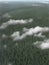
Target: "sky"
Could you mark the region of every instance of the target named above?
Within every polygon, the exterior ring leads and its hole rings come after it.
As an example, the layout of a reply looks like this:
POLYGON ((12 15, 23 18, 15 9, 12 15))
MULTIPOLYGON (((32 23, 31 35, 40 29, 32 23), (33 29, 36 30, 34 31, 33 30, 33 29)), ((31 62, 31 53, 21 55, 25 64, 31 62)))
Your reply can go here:
POLYGON ((1 1, 49 1, 49 0, 0 0, 1 1))

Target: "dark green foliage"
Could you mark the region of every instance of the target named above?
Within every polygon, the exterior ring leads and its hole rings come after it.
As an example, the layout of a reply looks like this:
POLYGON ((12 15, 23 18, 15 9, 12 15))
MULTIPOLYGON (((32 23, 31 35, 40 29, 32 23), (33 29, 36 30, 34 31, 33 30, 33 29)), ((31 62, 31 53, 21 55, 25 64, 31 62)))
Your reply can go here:
MULTIPOLYGON (((13 25, 9 26, 5 29, 4 30, 0 30, 0 65, 8 65, 8 63, 12 63, 12 65, 49 65, 49 49, 45 50, 40 50, 42 49, 37 48, 34 46, 33 45, 34 42, 38 40, 41 41, 45 39, 35 37, 33 36, 28 36, 22 40, 21 41, 19 40, 14 42, 11 38, 3 39, 1 40, 2 33, 3 34, 5 34, 9 36, 14 32, 16 31, 20 31, 21 33, 20 34, 24 33, 22 32, 22 28, 27 27, 25 28, 29 28, 38 26, 45 27, 43 26, 47 27, 45 26, 49 27, 49 3, 48 5, 44 4, 40 4, 43 5, 43 6, 44 7, 40 6, 35 7, 37 6, 32 6, 31 7, 32 3, 25 3, 27 4, 23 3, 24 4, 20 3, 16 3, 12 4, 14 3, 9 3, 8 5, 6 4, 2 4, 4 3, 0 4, 1 8, 0 6, 0 25, 5 22, 6 22, 10 19, 27 19, 32 18, 33 20, 33 22, 31 23, 26 24, 22 25, 13 25), (4 15, 5 13, 8 13, 13 17, 7 18, 2 17, 3 13, 4 15), (5 50, 4 47, 2 46, 7 45, 7 47, 5 50), (16 45, 17 42, 18 45, 16 45)), ((45 33, 42 34, 45 34, 48 39, 49 37, 49 32, 45 33)))

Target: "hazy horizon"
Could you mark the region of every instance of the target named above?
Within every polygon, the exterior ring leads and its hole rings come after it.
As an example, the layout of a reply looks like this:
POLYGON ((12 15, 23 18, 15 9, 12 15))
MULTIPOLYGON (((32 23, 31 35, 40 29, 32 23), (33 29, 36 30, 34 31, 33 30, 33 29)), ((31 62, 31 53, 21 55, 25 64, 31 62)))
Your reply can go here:
POLYGON ((34 1, 41 2, 45 2, 49 1, 49 0, 0 0, 1 1, 34 1))

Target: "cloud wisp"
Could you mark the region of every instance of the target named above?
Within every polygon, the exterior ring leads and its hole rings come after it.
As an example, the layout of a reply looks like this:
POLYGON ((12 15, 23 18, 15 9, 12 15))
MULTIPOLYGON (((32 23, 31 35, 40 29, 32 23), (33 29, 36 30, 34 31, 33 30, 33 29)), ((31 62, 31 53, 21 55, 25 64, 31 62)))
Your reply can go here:
POLYGON ((8 13, 4 13, 6 14, 2 15, 2 17, 6 18, 10 18, 12 16, 8 13))
POLYGON ((0 29, 4 29, 8 27, 10 25, 22 24, 25 24, 30 23, 34 20, 30 18, 31 19, 27 19, 23 20, 24 19, 19 20, 15 20, 11 19, 7 22, 3 23, 2 24, 0 27, 0 29))
POLYGON ((43 50, 45 49, 49 49, 49 39, 47 39, 43 41, 37 41, 33 44, 38 48, 39 48, 43 50))
POLYGON ((49 31, 49 27, 43 27, 37 26, 34 28, 29 28, 31 29, 23 28, 23 32, 24 32, 21 36, 19 31, 17 31, 12 34, 11 33, 11 37, 12 37, 14 41, 19 40, 21 40, 27 36, 32 36, 33 34, 33 36, 45 38, 45 35, 42 35, 43 32, 48 32, 49 31))

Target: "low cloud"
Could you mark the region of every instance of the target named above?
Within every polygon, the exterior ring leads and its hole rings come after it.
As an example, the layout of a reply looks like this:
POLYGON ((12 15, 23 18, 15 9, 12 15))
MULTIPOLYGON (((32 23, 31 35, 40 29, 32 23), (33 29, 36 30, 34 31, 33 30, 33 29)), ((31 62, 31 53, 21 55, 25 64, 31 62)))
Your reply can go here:
POLYGON ((3 34, 2 33, 2 38, 4 38, 4 39, 8 37, 7 35, 3 34))
POLYGON ((41 34, 43 33, 39 33, 34 35, 35 37, 39 37, 44 38, 47 36, 43 35, 41 34))
POLYGON ((49 38, 48 40, 41 41, 37 41, 33 44, 38 48, 39 48, 43 50, 45 49, 49 49, 49 38))
POLYGON ((19 20, 15 20, 11 19, 8 21, 4 23, 2 23, 2 26, 1 24, 0 29, 4 29, 8 27, 10 25, 22 24, 25 24, 30 23, 34 20, 30 18, 31 19, 27 19, 23 20, 24 19, 19 20))
POLYGON ((25 32, 26 32, 30 29, 27 29, 25 26, 22 31, 25 32))
POLYGON ((10 37, 14 38, 12 39, 15 40, 19 40, 20 38, 20 32, 18 31, 16 32, 14 32, 10 37))
POLYGON ((12 16, 8 13, 4 13, 6 14, 2 15, 2 17, 9 18, 12 16))
POLYGON ((32 6, 41 6, 43 5, 37 4, 32 4, 32 6))
POLYGON ((17 31, 12 34, 11 37, 13 38, 13 40, 17 41, 16 40, 21 40, 27 36, 32 36, 33 35, 33 36, 42 37, 45 38, 45 35, 42 35, 43 32, 48 32, 49 31, 49 28, 48 27, 40 27, 40 26, 38 26, 34 28, 30 28, 31 29, 23 28, 23 31, 24 33, 22 35, 20 35, 20 32, 18 32, 17 31), (25 32, 24 31, 25 31, 25 32), (38 34, 38 35, 37 34, 38 34))

